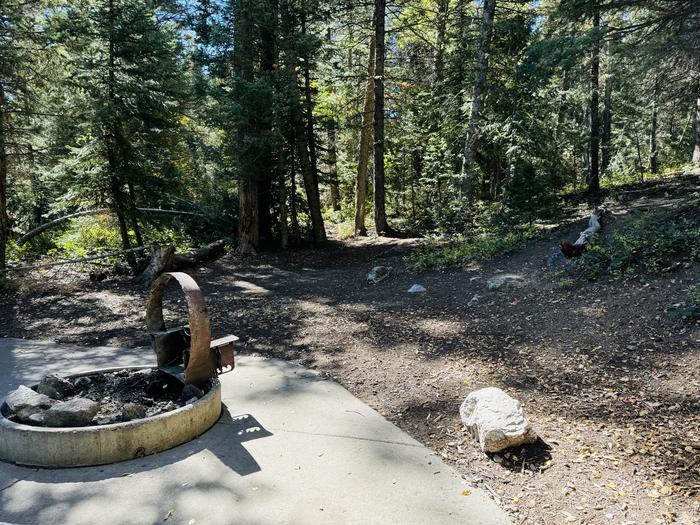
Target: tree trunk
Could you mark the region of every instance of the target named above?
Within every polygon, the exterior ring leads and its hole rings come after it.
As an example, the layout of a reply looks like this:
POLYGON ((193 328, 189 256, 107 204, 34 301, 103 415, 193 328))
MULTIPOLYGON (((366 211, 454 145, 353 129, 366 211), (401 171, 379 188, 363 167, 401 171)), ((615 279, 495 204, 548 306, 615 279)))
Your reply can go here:
POLYGON ((7 128, 5 124, 5 96, 3 84, 0 81, 0 270, 5 269, 6 265, 6 258, 7 244, 9 236, 9 221, 7 213, 7 182, 8 168, 7 161, 8 159, 6 147, 5 133, 7 128))
POLYGON ((612 96, 614 76, 613 44, 608 40, 604 46, 606 58, 606 73, 604 79, 604 95, 602 119, 601 158, 600 170, 604 175, 609 167, 611 159, 612 133, 612 120, 613 116, 612 103, 612 96))
POLYGON ((652 102, 652 107, 651 124, 649 140, 649 171, 654 174, 658 173, 658 155, 657 138, 658 116, 658 80, 654 90, 654 98, 652 102))
MULTIPOLYGON (((596 37, 591 54, 590 90, 590 163, 588 183, 588 190, 592 193, 596 193, 600 191, 599 174, 599 157, 600 135, 599 108, 599 76, 600 42, 596 37)), ((597 4, 597 0, 594 0, 595 5, 593 15, 593 28, 596 29, 600 26, 600 12, 597 4)))
POLYGON ((366 206, 368 187, 368 172, 370 141, 372 130, 374 98, 375 54, 375 36, 371 37, 369 49, 368 73, 362 119, 362 125, 360 135, 360 142, 356 184, 355 191, 355 235, 360 236, 366 236, 367 232, 365 224, 366 206))
POLYGON ((385 146, 385 138, 384 91, 385 31, 386 0, 375 0, 374 7, 375 44, 374 102, 374 208, 375 227, 378 235, 390 236, 394 233, 388 224, 386 215, 385 174, 384 158, 385 146))
POLYGON ((474 174, 474 152, 478 130, 478 122, 481 114, 482 104, 482 97, 488 69, 488 53, 496 4, 496 0, 484 0, 481 30, 476 56, 476 68, 472 96, 472 100, 464 149, 459 188, 462 198, 468 201, 471 197, 472 181, 474 174))
POLYGON ((328 162, 329 174, 330 196, 330 202, 331 206, 334 211, 341 211, 341 201, 338 176, 337 157, 337 145, 336 140, 337 132, 336 127, 337 125, 334 119, 328 127, 328 162))
POLYGON ((138 220, 137 210, 135 198, 135 192, 133 184, 130 179, 127 184, 128 191, 129 207, 129 211, 132 224, 134 229, 137 246, 143 246, 144 244, 138 220))
POLYGON ((695 143, 693 155, 692 159, 693 163, 696 167, 700 167, 700 97, 698 97, 696 101, 695 124, 695 143))
POLYGON ((449 13, 450 0, 437 0, 436 5, 437 9, 436 18, 436 41, 434 61, 433 84, 438 89, 442 87, 443 74, 444 70, 444 59, 446 44, 446 31, 449 13))
POLYGON ((239 182, 239 244, 238 249, 239 253, 246 255, 256 253, 259 246, 259 234, 258 191, 257 181, 252 178, 242 178, 239 182))

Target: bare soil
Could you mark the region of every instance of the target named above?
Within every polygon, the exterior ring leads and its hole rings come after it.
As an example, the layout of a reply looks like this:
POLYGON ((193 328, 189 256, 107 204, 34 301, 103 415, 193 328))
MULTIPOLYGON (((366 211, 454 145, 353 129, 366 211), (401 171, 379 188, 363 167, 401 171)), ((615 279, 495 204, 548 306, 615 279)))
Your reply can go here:
MULTIPOLYGON (((410 273, 401 255, 386 250, 396 245, 409 249, 420 241, 373 238, 335 242, 327 249, 265 255, 244 259, 229 255, 205 268, 191 272, 205 293, 215 336, 232 333, 242 338, 238 353, 259 353, 296 361, 325 373, 440 455, 470 482, 487 490, 512 515, 514 523, 589 523, 593 524, 700 523, 700 323, 671 317, 666 309, 686 299, 689 285, 700 282, 700 264, 679 265, 666 273, 639 275, 624 280, 573 281, 545 263, 563 237, 571 239, 585 227, 589 208, 571 206, 571 222, 510 256, 444 272, 410 273), (542 441, 531 447, 486 456, 460 425, 458 406, 470 391, 485 386, 498 386, 519 400, 542 441), (487 290, 485 280, 502 272, 523 276, 523 287, 487 290), (393 267, 389 277, 376 286, 366 283, 365 274, 378 263, 393 267), (416 282, 428 288, 425 294, 406 293, 416 282)), ((87 345, 147 346, 144 322, 145 293, 124 280, 112 279, 97 283, 82 281, 69 291, 50 289, 4 295, 0 306, 0 335, 87 345)), ((610 211, 603 235, 612 235, 641 209, 684 204, 700 187, 698 176, 629 188, 608 198, 610 211)), ((169 301, 170 315, 183 316, 183 302, 169 301)))

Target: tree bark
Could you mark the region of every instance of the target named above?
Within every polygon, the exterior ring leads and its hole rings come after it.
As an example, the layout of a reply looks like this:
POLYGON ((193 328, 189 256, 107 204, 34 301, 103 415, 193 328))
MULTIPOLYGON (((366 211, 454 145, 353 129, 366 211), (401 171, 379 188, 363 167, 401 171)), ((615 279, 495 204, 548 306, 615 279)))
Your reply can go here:
POLYGON ((368 171, 370 142, 372 131, 374 100, 375 51, 375 36, 371 37, 369 49, 368 68, 368 73, 362 119, 362 125, 360 133, 360 143, 355 192, 355 235, 360 236, 366 236, 367 232, 365 224, 366 208, 366 204, 368 189, 368 171))
POLYGON ((386 0, 375 0, 374 5, 375 45, 374 101, 374 206, 374 217, 375 227, 378 235, 392 236, 394 232, 388 225, 386 214, 385 172, 384 159, 385 146, 384 83, 384 68, 386 48, 385 43, 385 28, 386 0))
POLYGON ((334 211, 341 211, 341 200, 338 176, 337 157, 337 145, 336 141, 337 133, 336 127, 337 125, 334 119, 328 127, 328 161, 329 174, 330 196, 330 202, 331 206, 334 211))
MULTIPOLYGON (((588 183, 588 190, 592 193, 596 193, 600 191, 599 174, 600 165, 599 160, 600 136, 599 105, 599 79, 600 45, 599 39, 596 37, 591 54, 590 89, 590 161, 588 183)), ((597 4, 597 0, 594 0, 594 8, 592 22, 594 30, 600 27, 600 12, 597 4)))
POLYGON ((604 79, 604 94, 602 120, 601 155, 600 172, 605 174, 609 167, 611 159, 612 135, 612 121, 613 117, 612 98, 614 76, 613 43, 608 40, 604 46, 606 59, 606 73, 604 79))
POLYGON ((256 253, 259 245, 259 234, 258 191, 258 185, 255 179, 245 177, 239 180, 239 185, 238 189, 239 197, 239 244, 238 249, 239 253, 246 255, 256 253))
POLYGON ((478 131, 478 122, 480 118, 482 106, 482 96, 488 70, 488 54, 496 5, 496 0, 484 0, 481 30, 476 56, 476 68, 472 96, 472 100, 464 149, 459 188, 462 198, 469 202, 471 197, 472 185, 474 174, 474 152, 478 131))
POLYGON ((696 167, 700 167, 700 97, 698 97, 696 101, 695 122, 695 143, 693 155, 692 159, 693 163, 696 167))
POLYGON ((652 106, 651 123, 649 141, 649 171, 654 174, 658 173, 658 153, 657 138, 658 116, 658 79, 655 85, 652 106))
POLYGON ((5 124, 5 94, 3 85, 0 81, 0 270, 6 269, 6 260, 7 244, 9 236, 9 221, 7 213, 7 183, 8 167, 7 163, 8 157, 6 147, 5 133, 7 128, 5 124))

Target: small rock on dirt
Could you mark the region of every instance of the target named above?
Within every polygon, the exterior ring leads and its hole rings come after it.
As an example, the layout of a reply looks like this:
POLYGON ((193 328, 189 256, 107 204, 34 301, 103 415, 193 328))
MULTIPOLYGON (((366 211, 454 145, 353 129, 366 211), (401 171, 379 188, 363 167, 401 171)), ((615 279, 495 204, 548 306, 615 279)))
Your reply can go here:
POLYGON ((546 257, 546 264, 549 269, 556 269, 563 268, 571 264, 571 260, 566 258, 560 250, 556 250, 546 257))
POLYGON ((70 427, 87 426, 99 411, 100 405, 92 400, 84 398, 72 398, 74 399, 58 403, 41 414, 43 425, 53 427, 70 427))
POLYGON ((501 275, 495 276, 487 280, 486 287, 490 290, 498 289, 503 287, 510 288, 517 288, 521 287, 525 284, 525 280, 522 276, 513 274, 505 274, 501 275))
POLYGON ((493 387, 488 387, 471 392, 460 407, 460 416, 464 425, 478 439, 481 449, 485 452, 497 452, 510 447, 533 443, 537 440, 537 436, 525 417, 520 403, 500 389, 493 387))
POLYGON ((472 307, 477 305, 481 296, 475 294, 469 301, 467 304, 468 307, 472 307))
POLYGON ((42 378, 37 387, 37 392, 57 400, 62 400, 69 396, 73 393, 74 388, 72 383, 66 379, 56 374, 51 374, 42 378))
POLYGON ((428 290, 425 287, 419 284, 414 284, 406 291, 409 293, 424 293, 428 290))
POLYGON ((391 267, 383 266, 374 266, 367 275, 367 281, 372 284, 377 284, 383 280, 388 277, 391 271, 391 267))

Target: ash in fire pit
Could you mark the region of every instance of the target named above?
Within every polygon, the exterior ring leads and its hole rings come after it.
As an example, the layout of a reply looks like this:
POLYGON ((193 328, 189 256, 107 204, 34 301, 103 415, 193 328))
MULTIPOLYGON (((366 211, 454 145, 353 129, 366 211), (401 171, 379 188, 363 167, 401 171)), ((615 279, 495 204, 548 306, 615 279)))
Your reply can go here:
POLYGON ((185 385, 175 377, 158 369, 122 369, 115 371, 99 372, 64 378, 57 375, 45 376, 35 388, 21 386, 7 397, 8 419, 15 422, 37 426, 60 427, 73 427, 112 424, 158 415, 195 402, 209 390, 210 384, 201 389, 192 385, 185 385))

